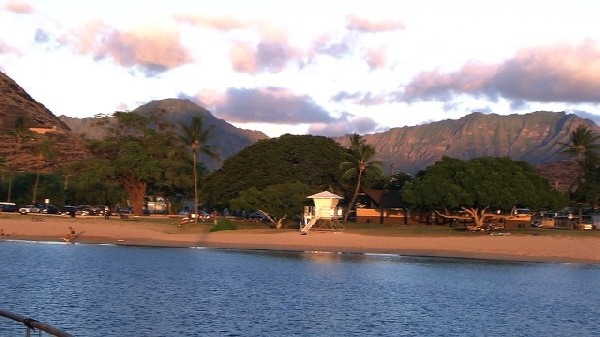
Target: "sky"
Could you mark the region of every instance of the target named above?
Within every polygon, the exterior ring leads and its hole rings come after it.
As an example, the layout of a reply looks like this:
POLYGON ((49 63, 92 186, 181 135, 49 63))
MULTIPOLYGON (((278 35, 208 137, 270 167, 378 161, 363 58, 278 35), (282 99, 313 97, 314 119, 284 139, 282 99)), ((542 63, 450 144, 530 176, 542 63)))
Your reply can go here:
POLYGON ((501 115, 522 114, 538 111, 564 111, 600 122, 600 1, 506 0, 284 0, 0 0, 0 69, 57 116, 84 117, 132 110, 150 101, 171 98, 188 99, 210 111, 214 116, 241 128, 261 131, 273 138, 286 133, 332 136, 378 133, 397 127, 419 125, 447 119, 456 119, 474 112, 492 113, 501 115))

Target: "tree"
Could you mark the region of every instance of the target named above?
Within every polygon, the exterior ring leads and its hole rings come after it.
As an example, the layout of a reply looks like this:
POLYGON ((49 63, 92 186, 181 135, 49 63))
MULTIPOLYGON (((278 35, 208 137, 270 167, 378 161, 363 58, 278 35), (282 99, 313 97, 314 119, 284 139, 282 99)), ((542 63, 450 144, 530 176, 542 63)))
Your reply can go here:
MULTIPOLYGON (((47 139, 38 144, 37 151, 38 159, 43 162, 50 161, 52 162, 56 160, 56 155, 52 148, 50 143, 47 139)), ((40 176, 40 172, 38 169, 36 173, 36 178, 32 194, 32 203, 36 205, 37 194, 40 176)))
POLYGON ((411 182, 413 179, 413 177, 407 173, 403 172, 399 172, 394 174, 387 180, 385 184, 384 189, 391 190, 402 190, 405 184, 411 182))
POLYGON ((543 208, 556 209, 565 205, 566 199, 564 195, 552 188, 549 182, 537 174, 534 168, 526 162, 514 161, 509 158, 500 158, 486 157, 465 161, 446 157, 417 174, 414 181, 407 183, 402 192, 402 198, 412 205, 434 210, 438 210, 438 215, 457 219, 460 216, 448 216, 448 212, 440 213, 440 209, 453 210, 461 209, 467 214, 466 218, 473 220, 476 227, 481 227, 486 219, 498 216, 493 212, 487 212, 490 208, 497 210, 507 210, 517 206, 539 209, 543 208))
MULTIPOLYGON (((372 175, 378 177, 383 175, 383 164, 380 162, 371 160, 377 152, 374 147, 366 142, 362 137, 356 134, 350 135, 350 147, 347 153, 345 153, 345 161, 341 163, 340 167, 343 173, 342 177, 347 180, 352 179, 356 179, 354 192, 351 200, 348 206, 348 210, 352 209, 363 183, 363 177, 366 175, 372 175)), ((347 211, 344 217, 344 221, 347 221, 349 213, 347 211)))
POLYGON ((226 207, 232 199, 239 197, 239 193, 254 187, 260 191, 272 185, 300 182, 318 190, 329 190, 335 193, 341 189, 339 164, 343 159, 344 148, 332 139, 327 137, 307 135, 293 135, 287 134, 276 138, 261 140, 251 145, 224 161, 222 167, 207 176, 202 187, 202 194, 208 202, 217 207, 226 207))
POLYGON ((82 170, 82 178, 89 183, 94 182, 117 182, 123 185, 129 197, 129 201, 135 215, 142 215, 144 200, 148 184, 169 177, 168 171, 178 171, 172 168, 179 166, 185 159, 184 149, 180 146, 173 126, 165 122, 159 115, 143 116, 136 113, 124 112, 115 112, 112 117, 102 116, 98 118, 98 125, 103 125, 106 129, 106 136, 99 140, 88 140, 87 146, 95 156, 82 170), (114 123, 106 123, 106 118, 114 118, 114 123))
POLYGON ((242 210, 259 210, 279 220, 275 227, 280 228, 282 220, 286 218, 295 216, 303 213, 303 208, 307 201, 307 197, 317 192, 315 188, 300 182, 272 185, 262 190, 259 190, 253 187, 239 193, 239 197, 231 200, 230 204, 233 209, 242 210))
POLYGON ((220 158, 213 145, 206 144, 213 136, 215 126, 211 125, 207 129, 203 129, 202 117, 198 116, 193 116, 190 125, 181 124, 182 133, 181 138, 182 142, 190 148, 192 154, 193 166, 194 194, 194 208, 195 220, 199 221, 198 212, 199 199, 198 194, 198 173, 196 165, 197 165, 198 156, 202 154, 214 159, 220 158))
POLYGON ((569 142, 565 143, 559 143, 562 147, 561 154, 567 155, 576 158, 579 169, 579 173, 577 179, 571 187, 569 192, 573 193, 577 188, 581 187, 585 180, 585 175, 587 171, 597 165, 600 155, 600 145, 598 143, 600 136, 593 131, 589 129, 589 126, 581 125, 571 132, 569 142))
POLYGON ((600 176, 598 172, 598 165, 600 157, 600 144, 598 144, 600 136, 584 125, 579 125, 575 130, 571 131, 570 138, 568 143, 559 143, 562 147, 561 153, 575 158, 578 165, 578 172, 576 180, 572 183, 569 190, 571 201, 579 202, 579 213, 578 222, 581 226, 583 218, 583 208, 581 204, 595 204, 600 196, 600 176))

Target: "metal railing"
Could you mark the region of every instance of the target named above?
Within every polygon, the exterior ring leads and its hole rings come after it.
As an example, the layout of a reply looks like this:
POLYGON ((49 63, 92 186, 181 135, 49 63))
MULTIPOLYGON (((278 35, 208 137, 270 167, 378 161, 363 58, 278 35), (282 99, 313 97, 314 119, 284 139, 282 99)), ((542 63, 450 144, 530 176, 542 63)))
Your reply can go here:
POLYGON ((54 336, 61 337, 73 337, 73 335, 61 330, 51 326, 35 320, 31 318, 24 317, 14 313, 4 310, 0 310, 0 316, 2 316, 23 324, 26 326, 26 332, 25 336, 30 336, 31 331, 37 329, 48 333, 54 336))

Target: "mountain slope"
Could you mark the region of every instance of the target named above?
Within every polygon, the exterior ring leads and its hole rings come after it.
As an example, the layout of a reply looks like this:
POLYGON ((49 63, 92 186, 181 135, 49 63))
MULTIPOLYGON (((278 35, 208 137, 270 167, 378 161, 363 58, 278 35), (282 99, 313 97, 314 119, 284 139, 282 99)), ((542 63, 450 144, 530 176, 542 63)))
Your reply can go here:
POLYGON ((0 149, 0 156, 6 160, 9 171, 14 172, 30 171, 47 172, 57 168, 62 165, 76 160, 88 157, 89 153, 80 138, 70 130, 71 129, 42 104, 36 101, 22 88, 13 80, 5 74, 0 71, 0 141, 2 145, 0 149), (48 144, 50 151, 54 158, 40 156, 40 147, 42 143, 48 144), (19 138, 16 131, 19 119, 23 122, 27 132, 19 138))
MULTIPOLYGON (((569 142, 569 132, 582 124, 588 125, 596 132, 600 134, 600 128, 592 121, 561 112, 534 112, 529 114, 501 116, 494 114, 474 113, 456 120, 446 120, 418 126, 395 128, 381 133, 364 135, 365 140, 376 147, 378 153, 376 159, 394 167, 394 172, 401 171, 413 174, 436 162, 444 156, 448 156, 465 160, 484 156, 509 157, 515 160, 523 160, 535 165, 567 159, 559 154, 560 148, 559 142, 569 142)), ((348 146, 348 137, 337 139, 342 145, 348 146)))
MULTIPOLYGON (((193 116, 202 116, 204 129, 214 124, 214 138, 208 143, 217 147, 223 160, 228 158, 240 151, 247 146, 259 140, 268 138, 263 132, 241 129, 213 116, 209 111, 188 100, 176 99, 165 99, 150 102, 139 107, 132 111, 144 115, 148 115, 159 112, 164 111, 166 119, 177 125, 181 124, 185 124, 189 125, 193 116)), ((94 118, 86 118, 80 119, 61 116, 60 119, 76 132, 90 138, 100 138, 104 136, 102 129, 94 128, 92 124, 94 118)), ((218 161, 207 158, 201 156, 200 160, 211 170, 217 169, 220 165, 218 161)))

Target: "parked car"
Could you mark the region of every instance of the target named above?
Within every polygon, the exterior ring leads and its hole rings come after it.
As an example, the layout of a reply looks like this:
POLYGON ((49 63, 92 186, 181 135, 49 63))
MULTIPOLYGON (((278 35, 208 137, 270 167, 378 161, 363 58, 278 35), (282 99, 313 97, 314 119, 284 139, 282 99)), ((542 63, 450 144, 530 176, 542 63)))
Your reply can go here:
POLYGON ((68 205, 64 205, 60 210, 60 215, 66 215, 68 216, 75 215, 76 211, 76 207, 74 206, 68 205))
POLYGON ((76 207, 76 215, 86 216, 90 216, 97 215, 96 212, 91 206, 87 205, 80 205, 76 207))
MULTIPOLYGON (((187 207, 184 207, 180 212, 179 210, 178 215, 191 216, 189 217, 193 216, 193 212, 187 207)), ((198 217, 201 219, 206 219, 210 218, 210 214, 202 210, 198 210, 198 217)))
POLYGON ((0 210, 3 212, 18 212, 19 208, 15 203, 7 202, 0 202, 0 210))
POLYGON ((251 213, 248 216, 249 219, 254 220, 259 220, 261 221, 266 219, 266 217, 262 212, 256 211, 251 213))
POLYGON ((41 213, 52 214, 56 214, 60 213, 59 209, 54 205, 48 204, 50 205, 48 205, 42 209, 41 213))
POLYGON ((31 213, 40 213, 42 209, 42 208, 36 205, 26 205, 26 206, 19 208, 19 210, 18 212, 23 215, 25 215, 31 213))

